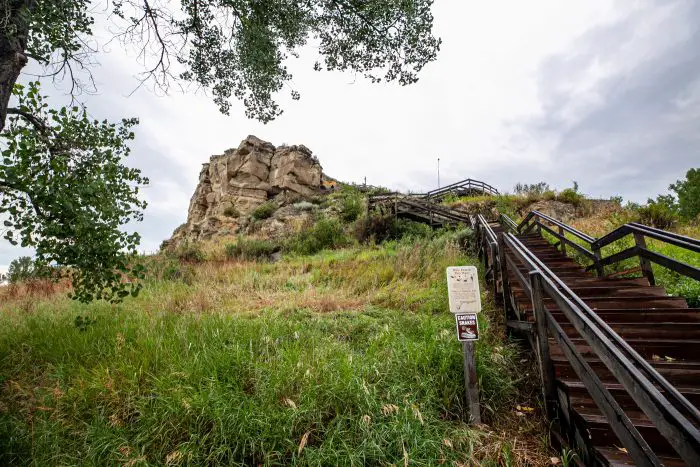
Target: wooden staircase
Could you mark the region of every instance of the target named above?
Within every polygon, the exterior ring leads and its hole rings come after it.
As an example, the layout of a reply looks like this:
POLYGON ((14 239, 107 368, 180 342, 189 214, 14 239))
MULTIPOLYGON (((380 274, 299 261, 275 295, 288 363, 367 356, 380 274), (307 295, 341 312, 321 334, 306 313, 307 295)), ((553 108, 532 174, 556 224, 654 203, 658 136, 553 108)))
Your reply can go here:
MULTIPOLYGON (((700 408, 700 309, 691 309, 683 298, 668 296, 664 288, 650 285, 647 279, 612 279, 598 278, 558 250, 539 234, 518 235, 520 242, 550 269, 619 335, 696 407, 700 408)), ((549 347, 555 372, 558 403, 561 414, 571 428, 570 438, 588 439, 588 456, 586 462, 613 466, 634 464, 628 452, 615 434, 555 340, 550 337, 549 347)), ((686 465, 664 437, 584 340, 553 301, 545 297, 545 305, 575 345, 577 349, 611 393, 663 464, 667 466, 686 465)), ((508 275, 513 306, 520 320, 535 323, 531 300, 517 280, 514 273, 508 275)), ((491 225, 495 231, 502 231, 500 225, 491 225)))
POLYGON ((502 299, 507 325, 512 332, 525 336, 538 360, 545 408, 550 419, 554 439, 575 449, 584 465, 620 466, 627 465, 662 466, 700 465, 700 309, 690 308, 683 297, 669 296, 664 288, 656 285, 651 264, 655 264, 700 281, 700 269, 648 249, 645 240, 649 238, 700 254, 700 240, 633 223, 626 224, 600 239, 596 239, 537 211, 531 212, 519 225, 502 214, 497 222, 489 222, 481 215, 473 216, 433 203, 430 197, 392 194, 370 198, 369 207, 435 226, 470 224, 474 230, 480 258, 484 260, 486 280, 491 283, 495 297, 502 299), (630 258, 639 258, 641 277, 612 278, 605 276, 605 268, 630 258), (602 248, 628 235, 634 236, 635 246, 606 257, 601 256, 602 248), (585 268, 566 254, 573 249, 592 264, 585 268), (551 243, 544 237, 545 233, 557 243, 551 243))

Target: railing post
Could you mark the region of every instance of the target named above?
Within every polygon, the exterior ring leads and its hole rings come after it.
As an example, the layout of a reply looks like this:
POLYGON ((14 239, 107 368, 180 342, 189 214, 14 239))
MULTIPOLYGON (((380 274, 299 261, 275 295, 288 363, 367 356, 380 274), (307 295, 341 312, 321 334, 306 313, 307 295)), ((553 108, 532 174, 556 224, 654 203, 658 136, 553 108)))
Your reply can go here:
POLYGON ((566 244, 563 238, 565 238, 565 232, 562 226, 559 226, 558 229, 559 233, 561 236, 560 240, 561 252, 565 255, 567 254, 566 249, 566 244))
POLYGON ((491 259, 491 273, 493 285, 493 293, 494 301, 498 303, 498 271, 497 267, 498 261, 497 254, 497 243, 489 242, 490 253, 491 259))
POLYGON ((498 242, 499 266, 501 278, 501 286, 505 318, 506 322, 509 318, 511 309, 510 296, 510 289, 507 268, 507 263, 505 257, 505 245, 503 233, 498 233, 498 242))
POLYGON ((600 263, 601 259, 601 248, 597 245, 592 245, 592 251, 594 255, 595 259, 594 260, 594 266, 598 277, 602 277, 604 274, 604 270, 600 263))
POLYGON ((529 272, 530 283, 532 290, 532 305, 535 318, 538 361, 539 365, 546 410, 548 415, 552 418, 554 409, 553 401, 555 396, 555 385, 554 387, 555 376, 554 367, 551 358, 549 348, 547 318, 543 300, 542 276, 540 270, 529 272))
POLYGON ((640 265, 643 275, 647 278, 651 286, 655 286, 655 279, 651 263, 649 260, 642 256, 642 251, 647 249, 646 241, 644 235, 640 233, 635 232, 634 235, 635 243, 639 251, 638 253, 639 257, 640 265))

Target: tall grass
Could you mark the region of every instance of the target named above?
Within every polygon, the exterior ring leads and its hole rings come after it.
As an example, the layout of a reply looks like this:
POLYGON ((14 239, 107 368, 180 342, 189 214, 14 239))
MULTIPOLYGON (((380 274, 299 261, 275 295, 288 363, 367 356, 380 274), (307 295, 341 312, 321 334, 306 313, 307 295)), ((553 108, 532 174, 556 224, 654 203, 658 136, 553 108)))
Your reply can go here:
POLYGON ((517 347, 504 341, 501 314, 490 305, 492 297, 483 295, 487 308, 481 317, 482 339, 477 345, 477 365, 487 426, 469 428, 463 421, 467 415, 464 402, 460 347, 454 337, 454 323, 447 310, 444 267, 476 262, 456 248, 454 233, 423 242, 395 241, 376 247, 327 251, 311 256, 293 256, 276 263, 227 263, 187 265, 195 270, 191 284, 150 276, 141 295, 120 305, 82 305, 58 296, 37 303, 33 311, 22 310, 15 301, 0 304, 0 463, 46 465, 79 464, 253 465, 450 464, 477 461, 488 464, 543 463, 547 452, 540 440, 545 428, 538 417, 515 415, 516 404, 534 405, 536 374, 521 362, 517 347))

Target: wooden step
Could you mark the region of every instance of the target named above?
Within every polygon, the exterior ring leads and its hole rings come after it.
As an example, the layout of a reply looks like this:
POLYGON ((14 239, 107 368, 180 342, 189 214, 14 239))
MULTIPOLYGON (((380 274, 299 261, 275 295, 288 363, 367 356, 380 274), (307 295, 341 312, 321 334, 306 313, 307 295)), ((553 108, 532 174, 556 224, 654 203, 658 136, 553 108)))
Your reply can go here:
MULTIPOLYGON (((647 360, 647 362, 657 370, 665 379, 678 388, 686 388, 690 390, 697 390, 692 388, 700 386, 700 362, 696 361, 666 361, 663 356, 659 356, 659 360, 647 360)), ((575 381, 578 377, 566 358, 561 355, 551 358, 554 364, 557 377, 562 380, 568 380, 575 381)), ((591 357, 585 360, 595 371, 598 376, 603 382, 610 383, 617 383, 616 379, 604 363, 598 358, 591 357)), ((693 403, 697 405, 700 401, 700 393, 692 393, 693 403)))
MULTIPOLYGON (((576 410, 577 415, 583 420, 589 434, 592 444, 597 447, 608 447, 623 446, 617 437, 611 428, 605 416, 596 411, 596 409, 591 409, 592 414, 585 409, 580 408, 576 410)), ((631 422, 657 455, 665 455, 671 457, 677 457, 677 454, 665 438, 648 418, 642 412, 625 411, 631 422)))
MULTIPOLYGON (((611 467, 626 467, 633 466, 634 463, 628 453, 620 446, 616 447, 596 447, 595 451, 599 462, 603 465, 611 467)), ((677 457, 661 456, 659 459, 664 467, 687 467, 687 465, 681 458, 677 457)))
MULTIPOLYGON (((700 323, 680 323, 658 322, 656 323, 607 323, 622 339, 634 338, 687 339, 700 340, 700 323)), ((563 320, 558 322, 564 331, 571 337, 577 337, 578 333, 572 324, 563 320)))
MULTIPOLYGON (((700 309, 694 308, 657 308, 652 310, 644 309, 597 309, 596 314, 604 321, 609 324, 614 323, 625 323, 629 322, 640 323, 696 323, 700 322, 700 309)), ((555 311, 551 313, 557 321, 565 322, 564 314, 560 311, 555 311)))
MULTIPOLYGON (((678 361, 682 360, 697 361, 700 354, 700 340, 684 339, 627 339, 626 342, 641 356, 647 360, 653 360, 654 356, 664 358, 669 357, 678 361)), ((585 358, 597 358, 597 356, 590 348, 586 341, 582 338, 572 338, 570 339, 575 346, 578 352, 585 358)), ((550 338, 550 352, 553 358, 554 356, 564 356, 553 338, 550 338)))
MULTIPOLYGON (((585 405, 595 405, 583 383, 577 379, 557 379, 557 385, 568 394, 570 400, 576 401, 576 404, 585 405)), ((605 387, 622 407, 637 407, 635 402, 621 384, 614 382, 604 382, 605 387)), ((690 402, 697 407, 700 402, 700 389, 695 387, 689 388, 685 387, 681 387, 677 390, 690 402)))

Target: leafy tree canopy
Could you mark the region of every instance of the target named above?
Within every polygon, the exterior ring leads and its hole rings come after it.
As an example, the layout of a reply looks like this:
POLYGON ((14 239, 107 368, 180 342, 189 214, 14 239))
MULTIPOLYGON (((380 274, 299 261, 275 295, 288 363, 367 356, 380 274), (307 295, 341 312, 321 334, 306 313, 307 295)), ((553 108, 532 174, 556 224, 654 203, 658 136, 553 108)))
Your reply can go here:
MULTIPOLYGON (((348 70, 360 73, 374 81, 396 81, 404 85, 415 82, 419 71, 437 56, 441 41, 432 35, 432 0, 292 0, 182 0, 178 3, 164 0, 114 0, 109 4, 116 38, 124 44, 136 47, 145 66, 143 80, 165 90, 175 82, 191 83, 210 90, 221 111, 228 114, 232 99, 242 100, 248 116, 267 123, 282 112, 274 97, 292 78, 284 62, 290 56, 297 56, 302 46, 311 43, 320 54, 314 69, 348 70)), ((0 68, 0 84, 8 97, 17 74, 29 57, 35 59, 56 74, 68 74, 77 89, 81 86, 74 69, 88 66, 96 48, 92 42, 95 9, 88 0, 1 0, 3 31, 0 37, 0 68)), ((3 110, 0 114, 0 131, 6 117, 3 110)), ((299 98, 298 92, 291 90, 292 98, 299 98)))
POLYGON ((678 209, 681 216, 687 219, 693 219, 700 215, 700 169, 692 168, 686 174, 685 180, 679 180, 674 184, 670 184, 670 190, 676 193, 678 200, 678 209))
POLYGON ((34 262, 31 257, 23 256, 12 261, 8 267, 7 280, 12 283, 16 283, 28 279, 33 276, 34 268, 34 262))
POLYGON ((131 293, 137 293, 139 285, 124 279, 140 277, 141 270, 129 266, 130 255, 135 254, 140 236, 123 232, 120 228, 131 220, 141 220, 146 203, 138 199, 139 187, 148 183, 139 170, 126 167, 121 162, 129 153, 127 142, 135 137, 131 129, 137 122, 134 118, 117 124, 89 119, 85 111, 77 107, 50 109, 39 92, 38 83, 30 83, 29 87, 16 85, 15 92, 19 105, 10 116, 7 128, 1 135, 2 146, 0 172, 0 215, 4 215, 5 239, 11 243, 35 248, 38 261, 69 267, 65 272, 71 276, 77 300, 88 301, 97 298, 115 301, 131 293))

